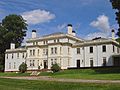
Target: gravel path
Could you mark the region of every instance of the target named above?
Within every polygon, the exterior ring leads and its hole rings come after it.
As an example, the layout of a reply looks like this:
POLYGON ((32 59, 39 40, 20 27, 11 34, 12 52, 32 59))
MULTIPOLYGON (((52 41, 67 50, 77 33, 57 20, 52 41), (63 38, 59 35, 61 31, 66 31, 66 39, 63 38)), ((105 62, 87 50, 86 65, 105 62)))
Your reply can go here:
POLYGON ((0 78, 5 78, 16 79, 20 79, 33 80, 38 80, 51 81, 64 82, 72 82, 85 83, 120 83, 120 80, 90 80, 76 79, 68 79, 58 78, 54 78, 47 76, 29 76, 25 77, 2 77, 0 78))

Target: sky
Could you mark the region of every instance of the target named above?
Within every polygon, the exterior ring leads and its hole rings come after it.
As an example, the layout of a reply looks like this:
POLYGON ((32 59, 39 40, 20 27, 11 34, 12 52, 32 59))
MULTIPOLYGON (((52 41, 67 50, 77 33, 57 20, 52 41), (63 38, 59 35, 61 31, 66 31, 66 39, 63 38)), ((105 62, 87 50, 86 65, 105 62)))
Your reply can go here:
POLYGON ((111 37, 111 29, 115 29, 115 32, 117 32, 118 25, 115 19, 115 10, 113 10, 110 2, 108 1, 110 0, 0 0, 0 22, 6 16, 10 14, 15 14, 20 15, 27 21, 28 25, 27 35, 26 38, 30 38, 31 36, 31 32, 33 29, 37 31, 37 35, 40 36, 41 36, 52 33, 58 32, 62 32, 67 33, 67 24, 72 24, 73 26, 73 30, 75 30, 78 37, 85 39, 91 39, 97 37, 111 37))

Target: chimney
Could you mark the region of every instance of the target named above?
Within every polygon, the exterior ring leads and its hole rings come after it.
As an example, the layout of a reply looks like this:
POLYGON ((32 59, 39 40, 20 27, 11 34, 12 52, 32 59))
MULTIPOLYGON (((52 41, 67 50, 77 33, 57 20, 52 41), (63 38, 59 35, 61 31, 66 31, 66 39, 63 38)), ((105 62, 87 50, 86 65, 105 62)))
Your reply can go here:
POLYGON ((73 29, 72 34, 74 36, 76 36, 76 33, 73 29))
POLYGON ((36 30, 32 30, 32 38, 36 38, 36 30))
POLYGON ((13 43, 10 44, 10 49, 15 49, 15 44, 13 43))
POLYGON ((68 34, 72 35, 72 24, 68 24, 68 34))
POLYGON ((115 40, 115 32, 113 28, 111 32, 112 32, 112 40, 115 40))

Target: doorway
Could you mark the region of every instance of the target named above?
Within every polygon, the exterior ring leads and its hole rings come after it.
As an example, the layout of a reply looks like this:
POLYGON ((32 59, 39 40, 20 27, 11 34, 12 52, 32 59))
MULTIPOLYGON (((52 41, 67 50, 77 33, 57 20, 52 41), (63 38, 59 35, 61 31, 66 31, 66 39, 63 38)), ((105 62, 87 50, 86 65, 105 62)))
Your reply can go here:
POLYGON ((47 60, 44 60, 44 69, 47 69, 48 67, 48 65, 47 60))
POLYGON ((77 68, 80 68, 80 60, 77 60, 77 68))
POLYGON ((90 67, 93 67, 93 60, 90 60, 90 67))

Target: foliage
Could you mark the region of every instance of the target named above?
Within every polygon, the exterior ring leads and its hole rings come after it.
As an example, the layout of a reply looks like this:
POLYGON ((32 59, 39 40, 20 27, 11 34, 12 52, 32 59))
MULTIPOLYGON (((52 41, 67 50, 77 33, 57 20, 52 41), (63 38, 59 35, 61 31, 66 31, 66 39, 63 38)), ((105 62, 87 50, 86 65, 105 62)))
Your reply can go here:
POLYGON ((22 42, 24 38, 25 35, 26 37, 27 26, 26 21, 21 17, 23 16, 12 14, 7 16, 2 20, 2 22, 0 24, 0 65, 4 65, 5 61, 4 58, 5 60, 5 50, 10 48, 10 43, 15 43, 17 48, 18 47, 19 47, 22 42))
POLYGON ((120 38, 120 0, 110 0, 110 1, 112 4, 113 9, 116 9, 116 13, 114 14, 116 14, 116 18, 117 22, 119 25, 118 31, 117 34, 120 38))
POLYGON ((0 65, 0 72, 3 72, 4 70, 4 65, 0 65))
POLYGON ((38 66, 39 71, 40 70, 40 66, 38 66))
POLYGON ((52 65, 51 69, 55 74, 55 72, 59 72, 61 68, 60 67, 57 63, 56 63, 52 65))
POLYGON ((6 35, 5 36, 5 40, 9 42, 10 45, 11 42, 16 44, 17 46, 15 47, 19 47, 22 42, 24 38, 25 35, 26 37, 27 24, 25 23, 26 21, 21 17, 23 16, 12 14, 10 15, 5 17, 2 21, 2 25, 7 31, 6 35))
POLYGON ((23 62, 19 67, 19 71, 22 73, 26 73, 25 72, 27 69, 27 64, 23 62))

